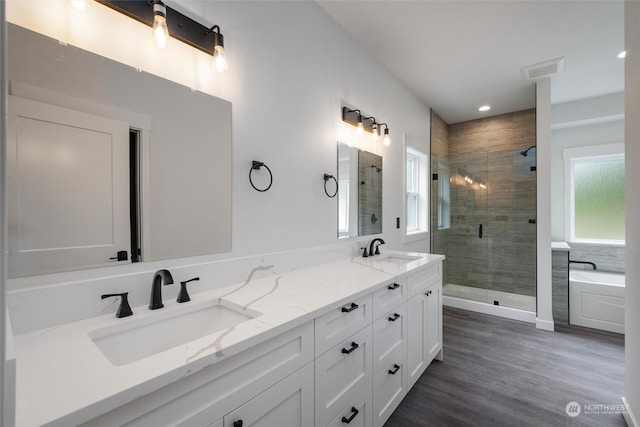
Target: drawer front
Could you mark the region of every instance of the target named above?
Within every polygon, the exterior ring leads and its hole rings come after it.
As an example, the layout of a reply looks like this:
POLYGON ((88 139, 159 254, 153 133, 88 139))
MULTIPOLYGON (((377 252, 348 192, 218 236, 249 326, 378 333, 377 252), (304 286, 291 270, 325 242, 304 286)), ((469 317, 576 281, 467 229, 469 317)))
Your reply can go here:
POLYGON ((292 374, 272 387, 257 396, 224 417, 224 427, 271 427, 276 426, 299 427, 313 426, 314 420, 313 380, 314 372, 313 363, 309 364, 292 374))
POLYGON ((399 281, 394 281, 387 284, 384 287, 377 290, 372 294, 373 302, 373 320, 377 319, 384 315, 387 312, 401 303, 407 300, 407 291, 406 280, 401 280, 399 281))
POLYGON ((349 337, 372 322, 372 304, 371 294, 353 300, 322 315, 315 319, 315 353, 317 357, 349 337))
POLYGON ((382 427, 387 420, 403 399, 407 392, 407 376, 405 372, 406 365, 404 357, 399 357, 387 366, 384 371, 374 380, 373 387, 373 425, 376 427, 382 427))
POLYGON ((372 380, 372 328, 371 324, 342 342, 315 360, 315 376, 316 426, 325 426, 342 411, 372 380))
POLYGON ((202 369, 182 379, 90 421, 86 425, 126 425, 131 426, 174 425, 207 425, 223 416, 301 367, 313 360, 313 322, 308 322, 238 354, 202 369))
POLYGON ((407 313, 407 304, 403 303, 393 309, 373 323, 373 373, 374 377, 381 373, 392 361, 406 353, 407 313))
POLYGON ((421 268, 411 273, 407 276, 408 296, 410 298, 432 285, 442 281, 442 262, 421 268))
POLYGON ((365 389, 338 414, 326 427, 371 427, 373 424, 372 397, 372 392, 371 385, 368 385, 365 389))

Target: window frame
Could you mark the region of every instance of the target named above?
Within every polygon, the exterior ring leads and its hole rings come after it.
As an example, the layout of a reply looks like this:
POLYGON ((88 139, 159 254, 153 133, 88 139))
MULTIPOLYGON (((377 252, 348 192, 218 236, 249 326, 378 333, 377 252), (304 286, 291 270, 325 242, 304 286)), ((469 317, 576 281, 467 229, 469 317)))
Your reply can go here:
POLYGON ((404 187, 404 204, 403 209, 405 225, 404 230, 405 242, 410 242, 422 240, 428 237, 429 227, 429 155, 407 144, 406 143, 404 153, 404 177, 403 181, 404 187), (407 204, 409 196, 416 197, 416 209, 417 227, 409 229, 407 221, 407 204), (407 167, 408 160, 414 158, 414 185, 417 186, 416 191, 410 191, 407 187, 407 176, 408 172, 407 167))
POLYGON ((564 160, 565 184, 565 195, 564 199, 565 209, 565 240, 570 243, 587 243, 604 245, 625 246, 625 240, 607 239, 576 238, 575 234, 575 182, 574 178, 575 166, 578 163, 583 163, 596 160, 597 161, 624 160, 624 143, 612 143, 607 144, 569 148, 564 149, 562 152, 564 160))

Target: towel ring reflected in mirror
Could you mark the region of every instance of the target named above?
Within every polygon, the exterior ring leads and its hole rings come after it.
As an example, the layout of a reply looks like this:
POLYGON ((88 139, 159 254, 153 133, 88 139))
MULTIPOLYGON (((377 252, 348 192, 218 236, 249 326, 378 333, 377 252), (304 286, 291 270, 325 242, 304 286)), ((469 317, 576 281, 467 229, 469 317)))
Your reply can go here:
POLYGON ((262 162, 257 161, 253 160, 249 173, 249 180, 251 185, 256 191, 261 192, 265 192, 271 188, 273 181, 273 176, 271 171, 269 167, 262 162), (252 178, 252 174, 254 170, 259 170, 263 167, 268 171, 269 175, 269 184, 266 188, 262 189, 257 188, 254 184, 252 178))
POLYGON ((338 191, 338 183, 336 178, 332 175, 328 174, 324 174, 324 191, 326 195, 330 198, 333 198, 337 195, 338 191), (327 182, 332 179, 335 183, 335 190, 333 194, 332 195, 328 193, 327 186, 327 182))

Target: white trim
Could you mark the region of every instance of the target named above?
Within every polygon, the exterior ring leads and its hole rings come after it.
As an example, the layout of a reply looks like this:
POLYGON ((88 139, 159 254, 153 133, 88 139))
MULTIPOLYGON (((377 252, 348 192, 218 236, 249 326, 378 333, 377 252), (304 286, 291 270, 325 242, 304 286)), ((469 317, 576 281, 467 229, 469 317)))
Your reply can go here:
POLYGON ((637 419, 633 413, 625 397, 621 397, 622 402, 626 409, 622 413, 624 417, 626 423, 628 427, 640 427, 640 425, 637 420, 637 419))
POLYGON ((496 306, 491 304, 465 299, 443 295, 442 299, 443 305, 491 315, 499 317, 531 323, 536 323, 536 316, 534 312, 527 311, 503 306, 496 306))
POLYGON ((552 321, 545 320, 538 318, 537 317, 535 321, 536 325, 536 329, 539 329, 553 332, 554 330, 554 322, 552 321))

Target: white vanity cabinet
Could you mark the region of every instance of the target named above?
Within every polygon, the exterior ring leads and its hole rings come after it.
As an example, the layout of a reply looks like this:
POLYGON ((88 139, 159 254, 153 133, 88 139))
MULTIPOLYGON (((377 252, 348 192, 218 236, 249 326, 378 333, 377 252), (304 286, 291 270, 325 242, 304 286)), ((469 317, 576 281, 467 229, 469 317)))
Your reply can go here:
POLYGON ((382 427, 432 360, 442 356, 442 264, 439 260, 375 285, 369 293, 361 293, 337 306, 326 306, 314 319, 214 364, 208 366, 158 390, 123 405, 85 424, 89 426, 125 425, 134 426, 167 425, 223 427, 273 426, 310 427, 343 426, 382 427))
MULTIPOLYGON (((433 359, 440 353, 439 357, 441 361, 442 339, 442 321, 441 300, 442 283, 441 274, 427 276, 431 280, 425 281, 423 277, 409 276, 409 281, 420 281, 414 285, 414 295, 409 299, 407 307, 408 342, 407 357, 408 384, 410 389, 426 369, 433 359)), ((441 271, 440 264, 437 270, 441 271)))

